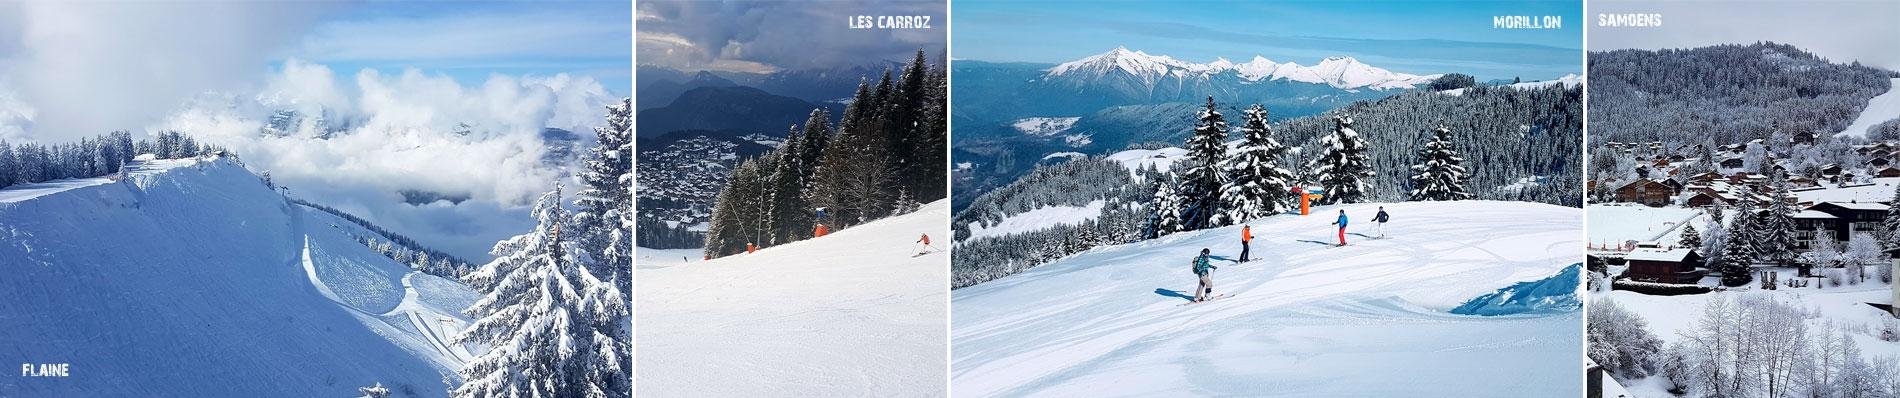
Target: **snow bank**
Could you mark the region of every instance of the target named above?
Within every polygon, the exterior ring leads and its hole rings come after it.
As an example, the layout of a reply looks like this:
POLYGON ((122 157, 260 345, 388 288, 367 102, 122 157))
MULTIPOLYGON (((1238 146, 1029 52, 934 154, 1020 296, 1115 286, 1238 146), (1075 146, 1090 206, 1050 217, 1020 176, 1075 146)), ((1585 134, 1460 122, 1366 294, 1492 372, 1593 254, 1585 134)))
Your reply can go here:
POLYGON ((754 253, 661 268, 637 267, 637 387, 642 396, 939 396, 944 394, 947 270, 948 253, 937 251, 917 257, 913 248, 919 234, 929 233, 942 250, 948 239, 948 200, 939 200, 913 213, 841 230, 824 237, 764 249, 754 253))
POLYGON ((1396 221, 1387 225, 1387 239, 1372 239, 1370 218, 1380 204, 1321 206, 1310 216, 1277 216, 1253 220, 1252 263, 1217 262, 1213 290, 1233 297, 1184 307, 1196 283, 1189 264, 1202 247, 1233 259, 1239 252, 1239 226, 1177 234, 1158 239, 1093 249, 1013 275, 952 292, 952 381, 956 396, 1152 396, 1156 395, 1245 396, 1581 396, 1581 310, 1480 318, 1447 312, 1474 297, 1520 282, 1544 279, 1578 260, 1583 212, 1573 208, 1523 202, 1461 201, 1383 204, 1396 221), (1350 246, 1333 247, 1332 215, 1342 208, 1355 220, 1349 229, 1350 246))
POLYGON ((1455 314, 1493 316, 1500 315, 1563 312, 1573 312, 1581 309, 1582 303, 1577 294, 1579 288, 1581 264, 1575 264, 1548 278, 1532 281, 1522 282, 1476 298, 1450 311, 1455 314))
POLYGON ((0 384, 0 396, 213 396, 237 394, 263 396, 354 395, 356 387, 378 383, 410 389, 423 396, 442 396, 467 350, 441 343, 443 337, 458 332, 467 321, 446 307, 473 300, 473 293, 446 280, 428 282, 428 290, 410 289, 407 269, 360 246, 348 234, 367 232, 354 224, 288 202, 239 165, 226 159, 211 158, 140 163, 120 182, 72 181, 49 184, 67 189, 47 190, 0 204, 0 291, 8 292, 0 310, 0 363, 70 363, 71 378, 16 378, 0 384), (433 307, 405 308, 412 303, 434 303, 433 307))

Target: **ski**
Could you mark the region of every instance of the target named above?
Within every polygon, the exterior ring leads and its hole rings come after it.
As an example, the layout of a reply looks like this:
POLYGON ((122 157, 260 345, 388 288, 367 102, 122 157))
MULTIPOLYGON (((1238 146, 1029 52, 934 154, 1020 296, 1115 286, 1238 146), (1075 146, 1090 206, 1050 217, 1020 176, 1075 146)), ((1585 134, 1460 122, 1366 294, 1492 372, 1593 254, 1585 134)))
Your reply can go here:
POLYGON ((1183 306, 1200 303, 1203 303, 1216 300, 1218 299, 1230 297, 1232 295, 1227 293, 1216 295, 1208 297, 1203 300, 1198 302, 1194 301, 1189 301, 1189 302, 1177 305, 1178 306, 1183 306))

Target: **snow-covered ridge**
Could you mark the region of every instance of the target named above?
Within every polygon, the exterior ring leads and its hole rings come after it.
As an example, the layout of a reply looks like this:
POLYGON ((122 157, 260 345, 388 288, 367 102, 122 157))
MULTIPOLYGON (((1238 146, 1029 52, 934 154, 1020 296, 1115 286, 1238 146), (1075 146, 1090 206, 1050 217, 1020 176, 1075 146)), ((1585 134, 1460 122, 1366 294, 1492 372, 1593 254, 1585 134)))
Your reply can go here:
POLYGON ((456 281, 420 274, 363 246, 354 239, 373 232, 323 211, 291 203, 242 166, 224 157, 134 162, 122 178, 64 180, 27 187, 30 195, 14 188, 0 191, 0 250, 0 290, 8 293, 0 308, 0 348, 21 361, 69 362, 74 368, 71 378, 21 379, 0 384, 0 396, 175 396, 245 394, 268 396, 345 395, 372 383, 411 388, 421 396, 441 396, 457 377, 452 371, 471 355, 471 347, 448 341, 469 323, 459 312, 476 294, 456 281))
MULTIPOLYGON (((1568 74, 1557 79, 1541 81, 1515 83, 1501 86, 1519 90, 1535 89, 1559 85, 1568 88, 1572 88, 1577 87, 1584 82, 1584 78, 1576 74, 1568 74)), ((1464 88, 1439 91, 1442 94, 1456 96, 1461 95, 1468 89, 1464 88)))
POLYGON ((1236 73, 1242 80, 1251 82, 1281 80, 1330 85, 1342 89, 1356 89, 1365 88, 1374 90, 1407 89, 1430 82, 1442 75, 1417 75, 1394 72, 1362 63, 1354 58, 1341 56, 1329 57, 1311 66, 1303 66, 1295 62, 1278 63, 1257 55, 1245 63, 1235 63, 1222 57, 1206 64, 1182 61, 1165 55, 1151 55, 1141 51, 1131 51, 1124 47, 1118 47, 1111 51, 1060 64, 1047 70, 1045 76, 1081 75, 1098 77, 1111 73, 1122 73, 1134 76, 1145 82, 1152 83, 1166 77, 1189 78, 1202 78, 1228 72, 1236 73))

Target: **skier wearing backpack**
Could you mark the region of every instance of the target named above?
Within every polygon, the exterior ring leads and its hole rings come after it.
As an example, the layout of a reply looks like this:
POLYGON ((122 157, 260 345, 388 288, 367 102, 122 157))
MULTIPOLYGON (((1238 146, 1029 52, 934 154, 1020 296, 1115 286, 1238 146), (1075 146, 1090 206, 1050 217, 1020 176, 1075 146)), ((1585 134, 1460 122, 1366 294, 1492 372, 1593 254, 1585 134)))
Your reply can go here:
POLYGON ((1193 302, 1200 302, 1204 301, 1211 296, 1211 289, 1212 285, 1210 277, 1211 270, 1218 269, 1209 262, 1210 253, 1210 249, 1204 248, 1199 255, 1193 261, 1192 271, 1197 275, 1199 283, 1197 287, 1193 302))
POLYGON ((1338 246, 1346 246, 1346 242, 1345 233, 1348 222, 1348 218, 1344 209, 1339 211, 1339 215, 1336 221, 1332 225, 1338 225, 1338 239, 1339 241, 1338 246))
POLYGON ((1243 229, 1241 231, 1241 235, 1242 251, 1237 262, 1245 262, 1249 261, 1250 243, 1251 238, 1250 225, 1243 225, 1243 229))
POLYGON ((1376 230, 1379 238, 1385 238, 1385 225, 1389 220, 1389 214, 1380 206, 1378 211, 1373 220, 1376 224, 1376 230))

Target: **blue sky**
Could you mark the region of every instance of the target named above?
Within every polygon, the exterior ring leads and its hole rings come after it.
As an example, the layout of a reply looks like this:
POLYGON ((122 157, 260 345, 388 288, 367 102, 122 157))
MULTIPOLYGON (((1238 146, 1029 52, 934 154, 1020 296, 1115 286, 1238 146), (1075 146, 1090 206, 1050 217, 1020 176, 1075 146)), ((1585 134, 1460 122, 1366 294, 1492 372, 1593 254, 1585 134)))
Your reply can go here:
POLYGON ((1407 73, 1462 72, 1485 79, 1519 77, 1543 79, 1581 72, 1583 11, 1579 1, 1361 2, 1058 1, 1012 1, 966 0, 953 4, 953 57, 960 59, 1056 63, 1103 52, 1118 46, 1195 62, 1207 62, 1219 57, 1242 62, 1258 54, 1278 62, 1294 61, 1308 66, 1329 55, 1351 55, 1369 64, 1407 73), (1493 15, 1561 16, 1563 29, 1493 29, 1493 15))
POLYGON ((617 94, 627 95, 631 88, 632 28, 629 24, 632 6, 624 0, 549 3, 483 2, 446 3, 434 2, 408 3, 383 2, 360 4, 332 11, 286 50, 284 55, 324 64, 347 72, 370 67, 386 72, 397 72, 409 66, 449 75, 466 84, 482 82, 491 73, 514 75, 547 75, 562 73, 593 76, 617 94))

